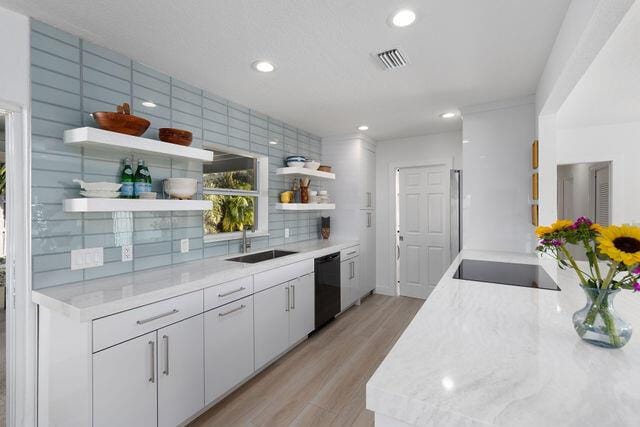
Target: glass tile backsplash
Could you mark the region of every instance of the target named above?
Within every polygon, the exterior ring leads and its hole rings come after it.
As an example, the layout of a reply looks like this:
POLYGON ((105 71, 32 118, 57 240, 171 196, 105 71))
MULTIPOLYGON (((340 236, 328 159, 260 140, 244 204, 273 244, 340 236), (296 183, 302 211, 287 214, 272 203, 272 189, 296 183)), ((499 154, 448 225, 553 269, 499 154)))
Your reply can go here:
MULTIPOLYGON (((96 126, 89 114, 95 111, 115 111, 115 106, 127 101, 132 107, 132 113, 147 118, 152 124, 143 137, 156 139, 160 127, 176 127, 193 131, 193 146, 201 147, 204 141, 236 147, 269 157, 269 236, 253 239, 253 250, 280 244, 318 238, 320 213, 274 211, 279 194, 291 182, 274 174, 275 168, 281 167, 285 156, 299 153, 320 160, 321 148, 320 138, 161 73, 114 52, 32 19, 31 44, 32 111, 32 223, 33 287, 37 289, 164 266, 187 261, 239 253, 239 240, 205 243, 203 237, 202 216, 201 212, 176 212, 64 213, 62 207, 62 199, 78 197, 78 188, 73 179, 118 182, 121 158, 114 152, 65 146, 62 141, 63 130, 84 126, 96 126), (104 267, 70 271, 70 250, 104 246, 104 267), (134 244, 133 262, 121 262, 121 248, 125 244, 134 244), (180 239, 189 238, 189 253, 180 253, 180 239), (141 104, 151 99, 157 106, 151 109, 141 104), (279 145, 269 145, 268 140, 280 140, 279 145), (290 229, 290 237, 285 240, 284 229, 290 229)), ((145 156, 154 181, 154 191, 160 191, 161 180, 168 177, 190 177, 202 180, 201 163, 145 156)))

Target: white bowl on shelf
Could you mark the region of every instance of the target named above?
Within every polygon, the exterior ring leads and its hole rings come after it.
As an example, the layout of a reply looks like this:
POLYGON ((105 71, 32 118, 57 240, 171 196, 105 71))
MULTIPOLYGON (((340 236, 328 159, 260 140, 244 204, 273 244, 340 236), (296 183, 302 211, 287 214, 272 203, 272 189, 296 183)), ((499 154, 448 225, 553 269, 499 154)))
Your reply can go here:
POLYGON ((198 183, 196 179, 188 178, 168 178, 164 180, 164 192, 171 197, 182 199, 191 199, 197 192, 197 185, 198 183))
POLYGON ((116 192, 121 189, 122 184, 107 182, 86 182, 80 179, 75 179, 72 181, 79 184, 82 189, 88 192, 116 192))
POLYGON ((303 161, 288 161, 287 164, 288 167, 298 168, 302 168, 305 167, 305 162, 303 161))
POLYGON ((320 163, 316 161, 311 160, 307 160, 305 163, 304 167, 311 170, 316 170, 320 167, 320 163))

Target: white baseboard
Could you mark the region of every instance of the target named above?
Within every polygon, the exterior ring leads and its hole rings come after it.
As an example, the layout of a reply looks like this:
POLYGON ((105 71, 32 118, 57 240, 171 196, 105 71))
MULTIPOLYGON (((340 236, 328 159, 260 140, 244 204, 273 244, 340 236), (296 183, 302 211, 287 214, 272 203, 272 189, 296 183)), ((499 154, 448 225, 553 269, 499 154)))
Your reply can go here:
POLYGON ((389 296, 397 296, 395 289, 394 289, 390 287, 376 287, 374 293, 389 296))

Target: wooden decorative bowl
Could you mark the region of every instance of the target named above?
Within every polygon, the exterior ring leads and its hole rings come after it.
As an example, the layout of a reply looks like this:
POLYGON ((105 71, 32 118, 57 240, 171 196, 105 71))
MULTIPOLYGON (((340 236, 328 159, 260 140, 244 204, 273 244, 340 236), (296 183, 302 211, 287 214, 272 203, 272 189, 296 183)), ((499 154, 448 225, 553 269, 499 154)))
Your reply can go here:
POLYGON ((331 166, 324 165, 320 165, 322 166, 319 166, 318 171, 327 172, 331 172, 332 170, 331 166))
POLYGON ((184 130, 171 128, 159 128, 159 138, 161 141, 184 146, 190 146, 192 142, 193 137, 192 132, 184 130))
POLYGON ((124 114, 115 112, 95 112, 91 114, 95 121, 102 129, 134 136, 140 136, 147 130, 150 125, 149 121, 143 118, 128 114, 124 114))

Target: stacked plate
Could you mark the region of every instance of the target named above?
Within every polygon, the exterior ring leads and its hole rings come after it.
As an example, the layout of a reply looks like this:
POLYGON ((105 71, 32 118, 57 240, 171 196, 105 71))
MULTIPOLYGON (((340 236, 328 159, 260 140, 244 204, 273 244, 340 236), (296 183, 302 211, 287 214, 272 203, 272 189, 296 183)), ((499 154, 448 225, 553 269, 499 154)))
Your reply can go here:
POLYGON ((296 155, 292 156, 288 156, 285 160, 286 165, 289 167, 303 167, 305 166, 306 158, 307 157, 299 155, 296 155))
POLYGON ((83 196, 89 198, 117 198, 120 196, 120 192, 121 184, 114 183, 108 182, 96 182, 92 183, 83 181, 78 179, 74 179, 73 181, 80 184, 82 191, 79 193, 83 196))

